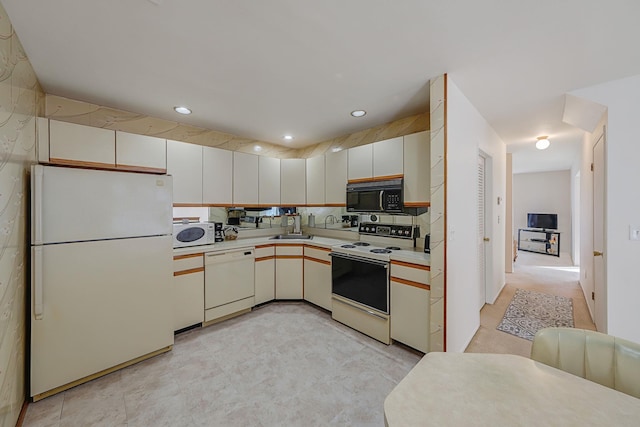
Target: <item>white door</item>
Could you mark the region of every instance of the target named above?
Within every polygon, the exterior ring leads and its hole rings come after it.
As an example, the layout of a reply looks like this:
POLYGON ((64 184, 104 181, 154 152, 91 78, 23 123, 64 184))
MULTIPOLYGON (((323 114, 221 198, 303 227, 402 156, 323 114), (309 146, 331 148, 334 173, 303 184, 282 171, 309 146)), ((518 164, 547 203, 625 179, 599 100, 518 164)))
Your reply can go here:
POLYGON ((173 344, 173 318, 171 314, 172 276, 171 235, 156 237, 108 240, 40 246, 32 248, 32 271, 31 358, 31 396, 36 395, 136 358, 173 344))
POLYGON ((593 264, 594 296, 594 314, 596 327, 599 332, 607 333, 607 294, 605 274, 606 268, 606 254, 604 253, 605 241, 605 232, 604 228, 605 220, 605 207, 606 203, 605 192, 605 136, 603 130, 603 134, 598 140, 593 148, 593 228, 593 248, 594 260, 593 264))
POLYGON ((485 220, 486 215, 485 198, 485 189, 486 185, 485 166, 486 158, 479 154, 477 166, 477 189, 478 201, 477 205, 478 227, 477 243, 478 263, 477 267, 478 273, 479 295, 478 306, 479 311, 484 306, 486 298, 486 270, 485 266, 486 260, 486 244, 489 240, 485 235, 486 231, 485 220))
POLYGON ((172 233, 172 176, 43 166, 35 164, 32 168, 32 243, 41 244, 160 235, 172 233))

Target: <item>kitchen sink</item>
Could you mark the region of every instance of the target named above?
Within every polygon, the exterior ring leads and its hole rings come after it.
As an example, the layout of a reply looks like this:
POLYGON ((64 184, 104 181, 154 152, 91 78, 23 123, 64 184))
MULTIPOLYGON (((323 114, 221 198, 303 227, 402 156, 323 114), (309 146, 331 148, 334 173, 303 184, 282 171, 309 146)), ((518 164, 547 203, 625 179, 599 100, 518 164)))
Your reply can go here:
POLYGON ((276 235, 270 238, 270 240, 282 240, 303 239, 311 239, 314 237, 311 235, 307 235, 301 234, 303 235, 297 234, 279 234, 281 235, 276 235))

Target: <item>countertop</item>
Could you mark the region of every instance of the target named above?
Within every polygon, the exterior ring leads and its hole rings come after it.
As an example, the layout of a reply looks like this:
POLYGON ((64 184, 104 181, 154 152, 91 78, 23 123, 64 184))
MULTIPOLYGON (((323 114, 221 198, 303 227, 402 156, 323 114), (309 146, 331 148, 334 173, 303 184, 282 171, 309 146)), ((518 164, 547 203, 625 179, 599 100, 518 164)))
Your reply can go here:
MULTIPOLYGON (((195 253, 216 251, 247 247, 253 247, 268 244, 282 245, 293 244, 298 245, 302 244, 329 248, 336 245, 350 243, 354 239, 343 239, 328 237, 314 235, 312 239, 298 239, 276 240, 270 240, 270 236, 265 236, 242 238, 220 242, 210 245, 193 246, 182 248, 177 248, 173 250, 174 256, 191 254, 195 253)), ((408 250, 396 251, 391 254, 391 260, 401 261, 426 266, 430 266, 430 255, 425 253, 419 248, 414 248, 414 250, 408 250)))
POLYGON ((390 427, 479 425, 486 426, 530 426, 553 425, 597 426, 637 426, 640 419, 640 400, 612 389, 521 356, 502 354, 442 353, 434 352, 426 355, 393 390, 384 401, 385 424, 390 427))

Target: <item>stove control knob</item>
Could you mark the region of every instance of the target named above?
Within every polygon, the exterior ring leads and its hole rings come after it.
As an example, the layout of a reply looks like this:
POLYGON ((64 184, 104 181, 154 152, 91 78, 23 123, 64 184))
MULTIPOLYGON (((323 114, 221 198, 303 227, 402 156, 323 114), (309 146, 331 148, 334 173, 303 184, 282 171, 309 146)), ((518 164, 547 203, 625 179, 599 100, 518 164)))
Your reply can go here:
POLYGON ((409 230, 405 230, 404 234, 408 236, 410 234, 409 230))

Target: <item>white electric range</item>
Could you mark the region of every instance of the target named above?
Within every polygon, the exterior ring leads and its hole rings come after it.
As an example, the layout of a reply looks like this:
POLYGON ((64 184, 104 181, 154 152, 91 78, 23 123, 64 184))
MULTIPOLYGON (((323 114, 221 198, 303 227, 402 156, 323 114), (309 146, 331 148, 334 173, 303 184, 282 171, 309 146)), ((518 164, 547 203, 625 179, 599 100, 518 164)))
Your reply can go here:
POLYGON ((390 344, 389 317, 390 298, 389 275, 391 254, 413 253, 414 241, 414 228, 409 225, 363 223, 359 225, 360 241, 333 246, 331 251, 332 261, 332 300, 333 304, 332 318, 364 333, 386 344, 390 344))

